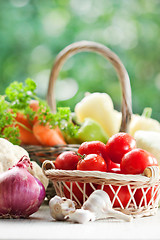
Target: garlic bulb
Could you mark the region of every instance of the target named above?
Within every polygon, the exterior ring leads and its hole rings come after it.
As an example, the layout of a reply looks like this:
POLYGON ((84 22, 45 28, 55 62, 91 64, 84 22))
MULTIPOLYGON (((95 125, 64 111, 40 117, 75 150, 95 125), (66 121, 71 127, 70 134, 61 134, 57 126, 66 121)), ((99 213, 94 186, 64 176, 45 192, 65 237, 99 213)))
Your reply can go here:
POLYGON ((71 200, 64 197, 62 197, 62 198, 56 195, 56 196, 53 197, 49 202, 50 213, 52 217, 56 220, 64 220, 66 215, 67 215, 71 212, 74 212, 75 210, 75 202, 71 200))
POLYGON ((86 223, 90 221, 95 221, 95 214, 88 210, 80 209, 75 210, 74 212, 70 212, 68 216, 66 216, 66 219, 69 219, 70 221, 83 224, 84 223, 86 223))
POLYGON ((122 213, 113 209, 112 206, 110 199, 108 195, 105 191, 101 190, 96 190, 90 195, 87 201, 83 203, 82 209, 87 210, 93 213, 94 213, 95 217, 96 220, 106 218, 112 218, 121 219, 125 221, 131 221, 132 219, 132 217, 122 213))

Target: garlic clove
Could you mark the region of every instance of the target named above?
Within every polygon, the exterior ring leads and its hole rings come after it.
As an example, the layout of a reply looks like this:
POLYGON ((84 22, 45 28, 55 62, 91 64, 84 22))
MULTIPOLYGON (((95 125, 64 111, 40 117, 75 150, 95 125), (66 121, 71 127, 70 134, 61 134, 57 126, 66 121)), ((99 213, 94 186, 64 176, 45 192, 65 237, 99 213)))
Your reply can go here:
POLYGON ((75 207, 76 203, 75 202, 71 200, 66 198, 62 198, 63 202, 62 200, 61 206, 63 215, 66 215, 64 216, 68 215, 68 213, 75 211, 75 207))
POLYGON ((66 217, 66 219, 70 220, 71 221, 76 223, 80 223, 82 224, 86 223, 90 221, 95 221, 95 217, 94 213, 93 213, 88 210, 80 209, 78 209, 73 212, 69 213, 66 217))
POLYGON ((61 209, 61 205, 58 203, 56 203, 56 205, 55 203, 50 211, 51 215, 55 220, 62 221, 64 220, 64 216, 66 216, 62 213, 61 209))

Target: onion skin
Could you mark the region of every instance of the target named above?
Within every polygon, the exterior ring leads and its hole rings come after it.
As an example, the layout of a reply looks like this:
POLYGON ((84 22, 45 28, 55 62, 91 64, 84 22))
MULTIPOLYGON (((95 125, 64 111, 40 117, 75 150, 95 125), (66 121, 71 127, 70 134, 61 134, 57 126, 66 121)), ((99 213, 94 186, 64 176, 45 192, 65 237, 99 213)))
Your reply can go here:
POLYGON ((32 214, 38 210, 43 201, 45 197, 45 189, 43 185, 40 181, 30 174, 26 168, 25 164, 23 164, 23 160, 19 160, 20 164, 15 166, 11 169, 5 172, 0 175, 0 217, 3 218, 27 218, 32 214))

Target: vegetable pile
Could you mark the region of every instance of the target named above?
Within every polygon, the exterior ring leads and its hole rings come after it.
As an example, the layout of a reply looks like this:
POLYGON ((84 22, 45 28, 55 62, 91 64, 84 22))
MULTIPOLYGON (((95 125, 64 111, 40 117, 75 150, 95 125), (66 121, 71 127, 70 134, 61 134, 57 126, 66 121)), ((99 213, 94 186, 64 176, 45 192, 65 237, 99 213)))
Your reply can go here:
MULTIPOLYGON (((110 137, 119 132, 122 117, 120 112, 114 109, 114 106, 111 97, 106 93, 102 93, 94 92, 96 93, 87 94, 80 102, 76 104, 75 108, 75 112, 77 120, 81 125, 86 125, 87 119, 89 119, 95 122, 100 126, 101 130, 98 131, 99 135, 95 130, 95 127, 92 123, 92 134, 90 134, 91 124, 88 128, 85 126, 85 133, 86 137, 82 141, 87 141, 98 140, 106 143, 110 137), (94 139, 91 139, 91 135, 94 136, 94 139)), ((153 109, 146 107, 142 113, 142 115, 132 114, 130 122, 128 128, 128 132, 136 141, 137 148, 141 148, 153 154, 157 159, 160 166, 160 149, 159 145, 160 137, 160 122, 150 117, 153 109)))
MULTIPOLYGON (((155 157, 150 153, 143 149, 137 148, 135 139, 129 134, 120 132, 116 134, 109 138, 108 142, 105 144, 99 141, 95 141, 83 142, 80 146, 77 153, 71 151, 67 151, 62 153, 57 157, 55 161, 55 165, 56 169, 70 170, 93 171, 98 171, 115 173, 120 174, 143 174, 146 167, 153 166, 158 166, 158 163, 155 157)), ((121 202, 124 207, 126 206, 131 196, 129 190, 127 186, 121 186, 121 187, 117 194, 121 202)), ((72 191, 80 203, 83 203, 83 194, 77 186, 77 185, 74 181, 72 184, 72 191)), ((109 196, 112 202, 114 194, 109 185, 104 185, 103 189, 109 196)), ((142 197, 142 189, 137 189, 135 196, 135 200, 138 205, 142 197)), ((89 184, 86 184, 86 191, 88 196, 94 191, 89 184)), ((64 193, 67 198, 70 198, 70 194, 67 188, 64 185, 64 193)), ((148 203, 151 198, 151 189, 149 189, 146 195, 148 203)), ((119 202, 116 198, 113 207, 121 207, 119 202)), ((93 184, 96 189, 101 189, 101 185, 93 184)), ((112 186, 115 192, 118 188, 118 186, 112 186)), ((67 187, 70 187, 70 182, 66 182, 67 187)), ((83 183, 79 183, 79 186, 83 188, 83 183)), ((156 197, 155 193, 154 200, 156 197)), ((142 207, 144 204, 143 200, 142 207)))
MULTIPOLYGON (((4 95, 0 95, 0 159, 3 154, 3 161, 0 162, 0 172, 4 172, 0 175, 0 217, 11 217, 15 218, 22 217, 26 217, 38 210, 45 196, 45 189, 42 183, 38 179, 31 175, 27 169, 32 165, 27 154, 21 153, 22 156, 17 155, 16 148, 19 152, 21 147, 17 146, 13 148, 12 144, 24 144, 34 145, 53 146, 57 144, 76 143, 81 143, 77 152, 69 151, 63 152, 56 158, 55 165, 56 169, 68 170, 95 171, 107 172, 121 174, 142 174, 147 167, 152 166, 158 166, 158 160, 160 163, 159 145, 154 142, 160 138, 160 125, 158 121, 150 118, 151 110, 146 108, 142 116, 133 115, 129 127, 129 133, 118 133, 121 121, 121 113, 115 110, 111 99, 108 94, 102 93, 97 93, 89 94, 85 97, 76 105, 74 115, 71 111, 69 107, 64 107, 58 108, 56 113, 52 113, 46 102, 37 97, 36 92, 36 85, 34 81, 30 79, 26 79, 25 83, 12 82, 6 90, 4 95), (10 141, 10 147, 9 156, 3 152, 7 152, 1 143, 6 144, 4 141, 10 141), (12 162, 11 170, 7 170, 7 164, 1 164, 4 162, 12 162), (18 163, 17 158, 21 159, 18 163)), ((120 190, 117 186, 112 185, 113 192, 109 185, 104 185, 103 190, 108 194, 111 201, 115 199, 113 206, 116 207, 126 206, 131 196, 131 194, 127 186, 121 186, 120 190), (115 198, 114 191, 115 191, 120 201, 115 198)), ((73 201, 75 195, 80 203, 83 203, 83 194, 80 189, 85 183, 78 183, 80 187, 74 182, 72 183, 73 201)), ((143 193, 141 188, 135 191, 134 196, 136 203, 143 206, 147 203, 142 199, 143 193)), ((94 187, 97 190, 101 189, 101 185, 93 183, 93 187, 88 182, 85 186, 87 195, 91 195, 94 187)), ((70 198, 70 182, 66 182, 63 189, 66 198, 70 198)), ((146 193, 146 200, 148 204, 153 195, 154 190, 151 186, 146 193)), ((156 192, 153 201, 158 196, 156 192)))
MULTIPOLYGON (((114 109, 113 103, 111 97, 105 93, 88 93, 81 101, 76 104, 74 112, 73 114, 69 107, 58 107, 56 113, 52 113, 47 103, 39 98, 36 94, 36 85, 34 81, 28 78, 24 84, 20 82, 13 82, 5 89, 5 94, 0 96, 0 137, 5 138, 14 144, 22 144, 50 146, 53 146, 57 144, 76 143, 80 144, 86 141, 99 141, 106 143, 108 139, 119 131, 122 117, 120 112, 114 109)), ((137 146, 153 153, 159 152, 159 147, 150 140, 154 138, 154 133, 157 133, 159 139, 160 137, 160 123, 156 120, 151 118, 151 108, 145 108, 142 115, 133 114, 129 127, 129 134, 136 139, 137 146), (151 135, 144 138, 142 133, 151 135), (143 130, 143 132, 138 134, 136 133, 143 130)), ((155 155, 160 163, 160 158, 159 154, 155 155)))

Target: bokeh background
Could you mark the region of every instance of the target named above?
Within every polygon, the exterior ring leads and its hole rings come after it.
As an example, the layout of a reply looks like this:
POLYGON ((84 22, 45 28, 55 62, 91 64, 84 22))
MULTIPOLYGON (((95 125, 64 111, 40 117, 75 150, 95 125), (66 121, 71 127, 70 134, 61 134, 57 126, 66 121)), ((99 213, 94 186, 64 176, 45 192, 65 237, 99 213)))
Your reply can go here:
MULTIPOLYGON (((0 0, 0 94, 4 94, 5 89, 12 81, 23 81, 28 77, 32 78, 37 84, 37 94, 41 97, 45 99, 46 97, 49 75, 56 56, 64 47, 76 41, 85 40, 95 41, 106 45, 118 55, 124 64, 129 74, 132 88, 133 112, 141 114, 145 106, 153 109, 152 117, 160 120, 160 111, 159 107, 160 101, 160 1, 156 0, 149 1, 143 0, 55 0, 0 0)), ((112 98, 116 109, 120 110, 121 91, 119 82, 113 66, 102 57, 93 53, 79 53, 68 60, 61 71, 56 84, 55 93, 58 106, 70 106, 73 111, 75 104, 83 98, 85 92, 107 92, 112 98)))

